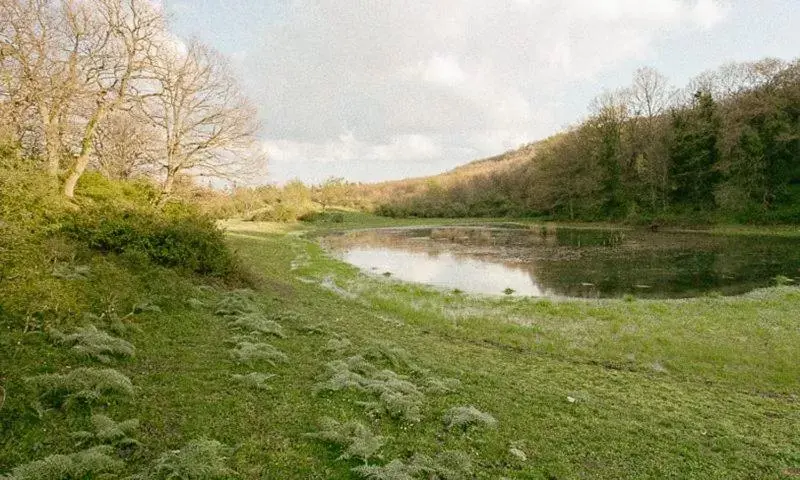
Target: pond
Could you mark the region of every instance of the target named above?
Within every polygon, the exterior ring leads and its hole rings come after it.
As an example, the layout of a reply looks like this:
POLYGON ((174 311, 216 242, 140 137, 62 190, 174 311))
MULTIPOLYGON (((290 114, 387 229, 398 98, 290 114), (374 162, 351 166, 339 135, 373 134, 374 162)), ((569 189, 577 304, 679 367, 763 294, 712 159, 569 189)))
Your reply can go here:
POLYGON ((487 226, 478 227, 390 228, 337 233, 324 237, 321 243, 337 257, 370 273, 470 293, 548 297, 612 298, 632 295, 642 298, 683 298, 711 294, 734 295, 774 284, 778 275, 800 281, 800 238, 771 236, 652 232, 648 230, 620 230, 534 226, 510 228, 487 226))

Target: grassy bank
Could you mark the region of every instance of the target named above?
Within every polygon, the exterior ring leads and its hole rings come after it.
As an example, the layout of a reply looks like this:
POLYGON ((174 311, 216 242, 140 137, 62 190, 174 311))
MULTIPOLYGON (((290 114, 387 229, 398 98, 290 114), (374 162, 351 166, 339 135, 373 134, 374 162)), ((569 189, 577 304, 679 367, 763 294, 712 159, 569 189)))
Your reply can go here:
MULTIPOLYGON (((705 298, 677 301, 569 301, 470 297, 368 276, 327 256, 306 234, 328 229, 432 223, 428 220, 406 222, 353 216, 340 223, 298 227, 272 224, 228 223, 228 243, 261 278, 259 285, 248 292, 158 266, 141 267, 124 256, 93 255, 78 262, 90 264, 83 276, 53 279, 55 289, 76 295, 74 323, 60 326, 67 332, 84 323, 76 310, 126 318, 118 335, 136 347, 135 355, 114 360, 112 365, 132 380, 133 395, 99 402, 90 409, 118 420, 137 418, 137 448, 116 448, 125 463, 116 476, 144 473, 160 479, 156 464, 175 448, 191 453, 188 443, 202 439, 227 446, 216 451, 225 469, 209 470, 191 478, 792 478, 800 469, 800 409, 799 288, 772 288, 733 298, 705 298), (263 346, 244 352, 243 343, 263 346)), ((98 366, 98 362, 56 343, 43 327, 4 317, 0 369, 7 398, 1 410, 0 470, 78 448, 70 432, 90 430, 89 417, 75 411, 88 406, 49 406, 26 377, 98 366)))

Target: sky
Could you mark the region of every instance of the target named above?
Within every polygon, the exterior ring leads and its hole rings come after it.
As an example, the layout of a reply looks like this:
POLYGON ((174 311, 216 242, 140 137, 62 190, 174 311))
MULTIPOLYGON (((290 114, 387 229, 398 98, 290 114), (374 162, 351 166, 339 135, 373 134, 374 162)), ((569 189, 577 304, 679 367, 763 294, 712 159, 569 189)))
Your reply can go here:
POLYGON ((592 99, 604 91, 628 86, 637 67, 654 67, 680 87, 697 74, 729 62, 775 57, 790 60, 800 56, 800 0, 164 0, 173 32, 186 39, 197 38, 226 54, 232 61, 243 89, 257 106, 263 125, 260 137, 268 157, 267 171, 253 181, 257 183, 282 183, 295 178, 314 184, 332 176, 352 181, 371 182, 436 174, 476 159, 492 156, 548 136, 584 119, 592 99))

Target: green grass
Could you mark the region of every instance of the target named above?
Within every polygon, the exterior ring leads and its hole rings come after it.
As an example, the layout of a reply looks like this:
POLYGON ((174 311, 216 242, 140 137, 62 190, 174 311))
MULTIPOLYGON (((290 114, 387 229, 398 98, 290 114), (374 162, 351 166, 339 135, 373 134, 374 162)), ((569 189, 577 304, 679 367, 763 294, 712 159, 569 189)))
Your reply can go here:
POLYGON ((101 313, 113 305, 122 315, 146 300, 161 308, 132 315, 125 322, 133 327, 120 336, 135 346, 135 356, 103 364, 54 343, 36 326, 25 331, 25 319, 2 317, 0 341, 0 380, 8 396, 0 411, 0 475, 21 463, 76 451, 70 432, 91 430, 90 416, 60 409, 39 411, 30 406, 37 394, 22 379, 32 375, 63 372, 80 367, 116 368, 131 379, 136 390, 132 401, 111 401, 99 411, 117 421, 138 418, 140 450, 125 459, 128 473, 142 472, 165 453, 198 439, 216 440, 230 447, 226 465, 238 473, 232 478, 359 478, 351 469, 365 464, 358 458, 340 459, 349 447, 315 438, 325 417, 341 422, 358 422, 386 443, 368 463, 381 466, 398 459, 409 465, 415 453, 433 459, 445 450, 467 455, 476 478, 695 478, 699 479, 790 478, 800 469, 800 288, 784 287, 761 290, 739 297, 672 301, 566 300, 472 297, 360 274, 356 269, 329 257, 308 235, 330 229, 441 223, 430 219, 401 221, 351 214, 340 225, 227 223, 229 244, 263 279, 260 290, 241 293, 251 307, 281 325, 284 338, 266 335, 254 341, 268 342, 287 356, 287 362, 237 364, 231 356, 233 338, 247 332, 233 326, 235 319, 215 314, 217 304, 229 295, 220 287, 200 288, 201 278, 189 279, 166 269, 133 267, 115 256, 93 260, 86 280, 53 279, 53 285, 81 299, 69 302, 75 324, 59 326, 67 334, 82 324, 77 310, 101 313), (355 388, 315 392, 315 385, 327 380, 326 363, 361 355, 347 368, 365 377, 412 383, 422 392, 421 419, 413 421, 362 405, 398 400, 355 388), (447 428, 447 413, 458 407, 473 407, 497 420, 493 427, 447 428), (235 379, 253 373, 273 374, 264 390, 235 379), (436 381, 449 388, 425 388, 436 381))

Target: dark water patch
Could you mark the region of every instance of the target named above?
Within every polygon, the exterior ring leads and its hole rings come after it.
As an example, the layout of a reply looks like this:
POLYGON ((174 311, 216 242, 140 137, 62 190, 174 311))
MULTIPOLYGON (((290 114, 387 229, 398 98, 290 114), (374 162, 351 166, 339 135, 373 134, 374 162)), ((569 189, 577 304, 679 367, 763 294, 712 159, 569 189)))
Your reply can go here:
POLYGON ((324 245, 342 259, 376 275, 385 274, 394 278, 473 293, 598 298, 632 296, 643 298, 681 298, 711 294, 734 295, 773 284, 777 275, 800 281, 800 240, 796 238, 688 233, 657 233, 649 231, 545 227, 519 228, 477 227, 440 227, 366 230, 332 235, 322 239, 324 245))

